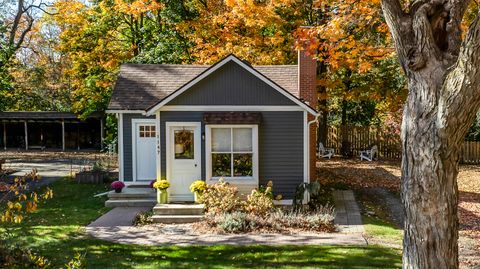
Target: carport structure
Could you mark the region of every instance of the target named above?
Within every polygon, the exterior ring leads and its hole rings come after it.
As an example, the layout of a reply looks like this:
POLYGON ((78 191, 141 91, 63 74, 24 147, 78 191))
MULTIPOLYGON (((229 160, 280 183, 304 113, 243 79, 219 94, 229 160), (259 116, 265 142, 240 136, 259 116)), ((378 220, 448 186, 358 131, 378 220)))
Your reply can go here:
POLYGON ((64 112, 21 112, 0 112, 0 148, 5 150, 9 149, 22 150, 97 150, 101 149, 104 133, 104 113, 93 113, 84 120, 80 120, 74 113, 64 112))

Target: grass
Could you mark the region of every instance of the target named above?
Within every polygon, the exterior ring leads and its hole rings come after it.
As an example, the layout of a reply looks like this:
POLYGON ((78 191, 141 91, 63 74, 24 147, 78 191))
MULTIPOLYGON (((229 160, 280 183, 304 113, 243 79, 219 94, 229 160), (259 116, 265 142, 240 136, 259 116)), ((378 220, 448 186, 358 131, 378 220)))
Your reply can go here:
POLYGON ((53 184, 54 198, 40 205, 38 211, 31 215, 18 227, 14 231, 20 242, 33 249, 40 254, 46 256, 56 268, 63 266, 77 252, 86 253, 88 268, 399 268, 402 264, 397 250, 376 246, 284 246, 279 247, 265 246, 234 246, 182 247, 140 246, 110 243, 92 238, 85 234, 83 227, 108 210, 103 207, 104 198, 94 198, 93 194, 106 191, 105 186, 79 185, 66 179, 53 184))
POLYGON ((367 216, 363 216, 363 220, 366 236, 369 237, 379 244, 381 242, 385 244, 393 245, 401 247, 402 243, 403 236, 403 232, 392 224, 384 220, 377 218, 367 216))

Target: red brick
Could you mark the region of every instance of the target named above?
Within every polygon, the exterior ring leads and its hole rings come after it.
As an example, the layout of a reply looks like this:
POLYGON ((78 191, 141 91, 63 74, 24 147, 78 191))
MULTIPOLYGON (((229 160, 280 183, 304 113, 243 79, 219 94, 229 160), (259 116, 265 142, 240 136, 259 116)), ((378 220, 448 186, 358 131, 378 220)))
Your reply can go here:
MULTIPOLYGON (((300 98, 304 100, 311 108, 317 109, 318 104, 317 87, 317 64, 315 59, 308 55, 303 51, 298 51, 299 83, 299 92, 300 98)), ((316 179, 316 144, 317 124, 312 124, 309 131, 310 141, 309 153, 310 157, 309 163, 310 177, 311 182, 316 179)), ((308 116, 308 122, 315 118, 311 115, 308 116)))

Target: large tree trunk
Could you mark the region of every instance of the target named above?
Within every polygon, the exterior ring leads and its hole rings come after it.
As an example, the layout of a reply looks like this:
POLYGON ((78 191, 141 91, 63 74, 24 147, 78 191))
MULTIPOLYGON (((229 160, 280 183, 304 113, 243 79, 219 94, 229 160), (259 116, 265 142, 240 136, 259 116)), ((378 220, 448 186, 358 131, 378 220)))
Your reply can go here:
MULTIPOLYGON (((436 108, 436 102, 431 98, 424 98, 425 103, 419 106, 417 102, 407 102, 404 112, 402 131, 403 154, 402 163, 402 183, 401 190, 402 200, 405 207, 404 242, 404 249, 403 260, 404 268, 456 268, 458 261, 458 252, 457 241, 458 237, 457 202, 457 190, 456 179, 458 171, 458 147, 454 146, 452 151, 448 151, 449 144, 448 137, 441 137, 435 123, 437 115, 436 108)), ((432 85, 433 81, 422 81, 410 86, 415 89, 408 99, 418 98, 416 94, 422 94, 422 90, 432 85)))
POLYGON ((457 215, 458 197, 457 179, 460 148, 469 126, 480 106, 480 24, 477 16, 462 44, 461 35, 461 21, 469 1, 453 0, 428 0, 412 1, 406 13, 398 0, 382 0, 382 7, 396 47, 399 60, 408 79, 409 93, 404 111, 402 126, 402 199, 405 209, 403 268, 458 268, 458 219, 457 215))

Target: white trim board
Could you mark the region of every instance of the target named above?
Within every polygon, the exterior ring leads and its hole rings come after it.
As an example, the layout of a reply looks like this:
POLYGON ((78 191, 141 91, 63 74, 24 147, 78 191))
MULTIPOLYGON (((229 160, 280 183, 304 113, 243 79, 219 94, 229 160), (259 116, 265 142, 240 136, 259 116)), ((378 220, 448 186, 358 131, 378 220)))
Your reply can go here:
POLYGON ((160 132, 162 131, 160 127, 161 123, 160 116, 160 111, 157 111, 155 120, 156 126, 156 131, 157 129, 156 136, 156 171, 157 177, 156 175, 156 180, 160 180, 161 178, 161 137, 160 132))
POLYGON ((313 109, 293 95, 273 82, 258 71, 252 67, 248 65, 233 55, 230 55, 225 58, 219 62, 212 66, 204 72, 168 96, 151 108, 147 109, 146 114, 148 116, 152 115, 161 108, 175 98, 217 70, 228 62, 232 61, 239 65, 264 82, 292 101, 304 110, 314 115, 319 114, 313 109))
MULTIPOLYGON (((137 162, 136 155, 136 124, 141 123, 143 123, 151 125, 156 125, 155 119, 141 119, 135 118, 131 120, 131 129, 132 149, 132 182, 140 182, 143 180, 137 181, 137 171, 136 166, 137 162)), ((157 135, 159 131, 156 126, 155 132, 156 130, 156 135, 157 135)))
POLYGON ((161 111, 304 111, 304 109, 298 106, 293 105, 291 106, 236 106, 232 105, 228 106, 214 105, 210 106, 206 105, 165 105, 158 110, 161 111))
POLYGON ((123 114, 119 113, 117 114, 118 126, 118 133, 117 131, 118 139, 117 138, 118 146, 118 154, 119 174, 119 179, 120 181, 124 181, 124 161, 123 163, 124 158, 123 154, 124 154, 124 148, 123 140, 124 136, 123 131, 123 114))
MULTIPOLYGON (((310 152, 309 145, 310 136, 308 120, 308 115, 306 111, 305 111, 303 116, 304 126, 303 131, 304 135, 303 139, 304 145, 304 155, 303 153, 304 158, 303 163, 304 161, 304 183, 309 183, 310 181, 310 161, 309 156, 310 152)), ((309 193, 307 192, 304 197, 303 201, 306 203, 309 201, 310 197, 309 198, 309 193)))
POLYGON ((146 111, 144 110, 110 110, 108 109, 104 112, 109 113, 122 114, 126 114, 130 113, 132 114, 136 114, 141 113, 139 114, 145 115, 146 113, 146 111))

